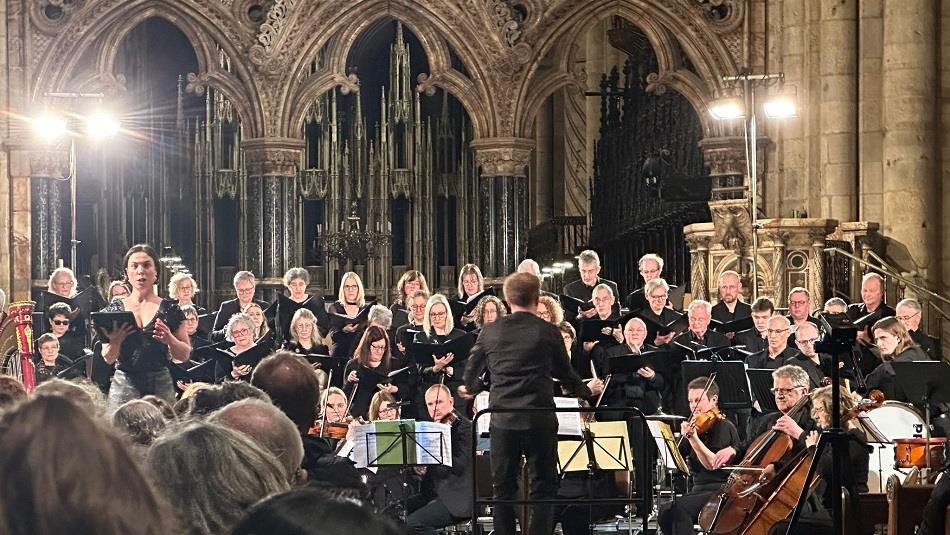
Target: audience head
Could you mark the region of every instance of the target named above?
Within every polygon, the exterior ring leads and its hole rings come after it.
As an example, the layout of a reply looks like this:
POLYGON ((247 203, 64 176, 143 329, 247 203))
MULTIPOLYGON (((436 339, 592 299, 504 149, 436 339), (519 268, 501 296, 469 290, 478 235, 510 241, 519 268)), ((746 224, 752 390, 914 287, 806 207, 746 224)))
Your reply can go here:
POLYGON ((429 415, 434 422, 441 422, 454 412, 454 400, 450 390, 445 385, 439 384, 433 384, 425 391, 425 401, 429 415))
POLYGON ((61 396, 41 395, 4 414, 0 423, 0 521, 0 533, 12 535, 50 535, 59 533, 134 534, 163 534, 177 532, 170 522, 172 514, 150 485, 123 441, 80 407, 61 396))
POLYGON ((172 405, 166 400, 155 395, 146 395, 141 398, 141 400, 150 403, 158 408, 166 419, 167 421, 172 422, 177 420, 177 416, 172 405))
POLYGON ((730 304, 735 303, 741 294, 742 288, 741 278, 737 272, 732 270, 727 270, 720 274, 718 282, 718 291, 720 301, 730 304))
POLYGON ((791 289, 788 295, 788 306, 789 314, 795 323, 801 323, 809 316, 811 307, 810 294, 804 287, 796 287, 791 289))
POLYGON ((381 420, 394 420, 399 418, 399 408, 396 404, 396 399, 391 393, 384 391, 378 391, 373 396, 370 403, 368 411, 368 416, 370 421, 381 420))
POLYGON ((900 321, 893 317, 888 317, 878 321, 873 325, 872 330, 875 344, 880 351, 881 357, 885 360, 891 360, 909 348, 915 346, 908 331, 900 321))
POLYGON ((486 296, 480 300, 474 312, 476 325, 480 328, 488 324, 496 321, 507 314, 507 309, 501 300, 495 296, 486 296))
POLYGON ((301 267, 295 267, 290 269, 284 274, 282 282, 290 293, 291 297, 297 300, 303 300, 306 295, 306 291, 310 281, 310 276, 308 271, 301 267))
POLYGON ((474 264, 466 264, 461 269, 459 275, 457 288, 460 298, 466 299, 484 290, 484 279, 478 266, 474 264))
POLYGON ((20 380, 8 375, 0 374, 0 415, 16 406, 26 400, 28 396, 25 388, 20 380))
POLYGON ((56 378, 45 381, 38 385, 34 391, 34 397, 49 396, 57 396, 67 399, 86 412, 90 417, 94 418, 100 413, 100 407, 96 405, 96 400, 91 396, 89 391, 75 383, 56 378))
POLYGON ((587 286, 591 287, 597 284, 599 275, 601 268, 601 264, 599 256, 595 251, 587 249, 581 252, 578 257, 578 268, 582 282, 587 286))
POLYGON ((362 308, 365 304, 365 290, 361 278, 354 272, 347 272, 342 276, 340 288, 338 294, 338 301, 343 304, 356 305, 362 308))
POLYGON ((787 341, 790 335, 790 322, 786 317, 779 315, 773 315, 768 322, 767 336, 769 351, 773 354, 784 350, 787 346, 787 341))
POLYGON ((72 297, 76 295, 77 291, 77 280, 72 270, 66 267, 60 267, 53 270, 48 280, 47 292, 64 297, 72 297))
POLYGON ((920 326, 922 309, 920 303, 914 299, 907 298, 900 301, 895 308, 896 317, 908 331, 918 331, 920 326))
POLYGON ((376 304, 370 308, 368 315, 368 324, 375 325, 387 330, 391 328, 393 319, 393 313, 387 306, 376 304))
POLYGON ((296 425, 279 409, 270 403, 259 399, 244 399, 225 406, 211 415, 207 421, 237 430, 251 437, 257 444, 270 453, 280 462, 289 483, 294 483, 298 478, 298 474, 304 455, 302 439, 296 425))
POLYGON ((130 439, 132 444, 143 446, 148 446, 162 433, 168 422, 161 410, 153 404, 143 400, 139 399, 129 401, 118 408, 112 418, 112 424, 119 434, 130 439))
POLYGON ((220 384, 197 390, 193 396, 193 400, 190 410, 190 415, 207 415, 236 401, 250 398, 266 401, 270 401, 269 395, 259 388, 243 381, 226 381, 220 384))
POLYGON ((396 287, 396 302, 407 303, 412 296, 416 291, 423 290, 429 294, 429 289, 424 276, 420 271, 414 270, 409 270, 404 272, 397 282, 396 287))
POLYGON ((275 458, 242 432, 209 422, 193 421, 171 430, 157 440, 148 451, 146 465, 153 477, 157 488, 168 498, 187 533, 227 533, 253 504, 262 499, 290 488, 285 470, 275 458))
POLYGON ((252 373, 251 384, 259 388, 269 395, 273 404, 283 411, 294 423, 300 433, 306 433, 315 421, 320 397, 320 388, 318 379, 311 365, 302 357, 286 351, 280 351, 261 361, 252 373))
POLYGON ((861 292, 862 302, 870 309, 875 309, 883 303, 884 295, 884 280, 881 275, 872 272, 864 275, 862 279, 861 292))
POLYGON ((430 336, 434 334, 446 334, 454 329, 454 321, 448 301, 442 294, 434 294, 429 299, 426 306, 425 315, 422 326, 425 333, 430 336))
POLYGON ((564 321, 564 314, 563 309, 558 301, 554 298, 548 295, 541 295, 538 300, 537 315, 546 321, 557 325, 564 321))
POLYGON ((775 310, 773 302, 769 299, 765 297, 760 297, 755 300, 751 306, 751 315, 755 329, 761 334, 765 334, 768 327, 768 321, 774 314, 775 310))
POLYGON ((370 325, 364 332, 354 352, 354 357, 361 365, 373 367, 382 366, 382 369, 388 370, 390 366, 391 356, 391 352, 388 334, 385 329, 376 325, 370 325))
POLYGON ((528 274, 522 273, 516 273, 505 277, 503 284, 503 292, 505 300, 512 306, 512 311, 516 311, 516 308, 537 310, 537 305, 540 294, 540 282, 538 278, 528 274))
POLYGON ((253 301, 256 288, 256 277, 251 271, 238 271, 233 278, 233 285, 239 304, 243 306, 253 301))
POLYGON ((649 282, 649 281, 660 277, 662 273, 664 265, 663 259, 657 254, 650 253, 644 255, 639 259, 638 264, 639 271, 645 282, 649 282))
POLYGON ((172 299, 176 299, 182 304, 189 304, 193 302, 195 296, 199 290, 195 279, 188 273, 177 272, 169 279, 168 290, 169 295, 172 299))

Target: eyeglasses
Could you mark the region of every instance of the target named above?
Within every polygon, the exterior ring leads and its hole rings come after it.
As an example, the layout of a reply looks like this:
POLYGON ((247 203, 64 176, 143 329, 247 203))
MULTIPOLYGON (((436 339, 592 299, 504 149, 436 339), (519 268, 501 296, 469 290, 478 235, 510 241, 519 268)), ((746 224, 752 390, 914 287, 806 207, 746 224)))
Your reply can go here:
POLYGON ((241 294, 253 293, 255 289, 252 285, 252 287, 246 288, 236 288, 236 293, 241 294))
POLYGON ((808 304, 808 300, 793 300, 795 301, 790 300, 789 303, 790 306, 804 306, 808 304))
POLYGON ((354 284, 348 284, 343 286, 344 290, 358 290, 359 288, 359 286, 354 284))
POLYGON ((71 321, 67 320, 52 320, 52 324, 61 326, 65 325, 69 325, 71 321))
POLYGON ((786 329, 767 329, 766 333, 771 334, 778 334, 782 333, 787 332, 791 329, 787 328, 784 328, 786 329))
POLYGON ((666 300, 668 296, 668 294, 663 294, 661 295, 650 295, 648 298, 651 300, 666 300))
POLYGON ((551 317, 551 313, 549 311, 545 310, 541 311, 539 311, 538 314, 539 317, 551 317))
POLYGON ((439 318, 447 316, 447 312, 430 312, 430 317, 435 318, 439 318))
POLYGON ((194 317, 188 317, 186 316, 184 320, 184 321, 188 322, 192 322, 196 323, 199 321, 198 318, 194 317))
POLYGON ((896 319, 903 322, 908 321, 921 314, 918 312, 908 316, 896 316, 896 319))
POLYGON ((379 414, 388 413, 395 413, 397 409, 393 407, 389 406, 382 408, 379 409, 379 414))
POLYGON ((805 387, 798 386, 791 388, 774 388, 770 389, 771 393, 778 395, 785 396, 789 395, 799 389, 805 387))
POLYGON ((244 328, 246 329, 234 330, 231 332, 232 336, 235 337, 250 335, 251 334, 251 330, 244 328))
POLYGON ((385 351, 387 348, 387 346, 384 342, 382 345, 376 344, 371 344, 370 346, 371 350, 381 351, 385 351))
POLYGON ((411 308, 413 310, 424 310, 426 306, 427 305, 424 304, 420 305, 411 305, 410 309, 411 308))
POLYGON ((797 339, 795 340, 797 344, 804 345, 811 345, 815 344, 818 340, 818 338, 814 338, 812 339, 797 339))

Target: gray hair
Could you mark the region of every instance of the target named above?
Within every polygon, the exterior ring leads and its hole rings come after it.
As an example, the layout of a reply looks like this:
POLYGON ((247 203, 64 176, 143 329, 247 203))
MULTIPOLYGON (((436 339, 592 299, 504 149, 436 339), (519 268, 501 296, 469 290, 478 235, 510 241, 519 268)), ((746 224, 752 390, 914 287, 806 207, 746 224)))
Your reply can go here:
POLYGON ((256 339, 257 327, 252 319, 247 313, 239 313, 232 315, 225 327, 225 337, 228 342, 235 342, 232 334, 233 330, 237 325, 239 323, 244 323, 255 337, 256 339))
POLYGON ((595 286, 592 292, 592 295, 598 291, 603 290, 607 291, 607 292, 610 296, 615 297, 612 288, 608 285, 604 283, 600 283, 595 286))
POLYGON ((810 300, 810 293, 807 289, 803 287, 797 286, 798 287, 794 287, 789 291, 788 296, 789 300, 793 294, 798 293, 804 293, 810 300))
POLYGON ((711 315, 712 304, 707 301, 699 299, 694 299, 689 305, 687 309, 687 313, 691 312, 694 308, 699 307, 704 307, 708 315, 711 315))
POLYGON ((524 259, 518 266, 516 271, 521 272, 523 268, 529 269, 531 274, 533 274, 538 277, 542 276, 539 264, 535 260, 531 259, 524 259))
POLYGON ((769 318, 768 323, 770 323, 774 320, 780 321, 786 328, 790 327, 791 323, 788 318, 783 315, 778 314, 774 314, 769 318))
MULTIPOLYGON (((169 296, 174 299, 178 299, 178 290, 180 283, 187 279, 191 281, 193 288, 193 293, 196 294, 200 291, 194 278, 189 273, 176 272, 169 280, 168 288, 169 296)), ((235 285, 237 280, 235 279, 235 285)))
POLYGON ((638 269, 642 269, 643 265, 645 261, 651 260, 657 263, 658 268, 661 273, 664 267, 664 260, 658 255, 654 253, 649 253, 642 256, 638 261, 638 269))
POLYGON ((392 326, 393 314, 391 310, 383 305, 377 304, 371 307, 368 316, 368 322, 379 325, 388 330, 392 326))
POLYGON ((167 424, 167 420, 161 410, 150 402, 137 399, 128 402, 119 407, 113 415, 112 420, 113 427, 122 435, 130 439, 133 444, 148 446, 162 433, 167 424))
POLYGON ((578 256, 578 260, 579 264, 592 264, 600 265, 600 259, 598 254, 596 251, 588 249, 589 250, 583 250, 578 256))
POLYGON ((308 271, 301 267, 290 268, 283 276, 283 285, 288 287, 291 282, 296 279, 302 279, 308 286, 310 282, 310 276, 308 271))
POLYGON ((274 457, 242 432, 217 424, 200 421, 194 421, 178 427, 155 441, 149 450, 146 459, 146 466, 155 485, 169 500, 181 519, 186 533, 227 533, 243 516, 248 508, 258 501, 271 495, 287 491, 290 487, 284 468, 274 457))
POLYGON ((905 298, 898 302, 895 309, 902 307, 906 307, 916 312, 921 312, 922 308, 920 304, 917 300, 910 298, 905 298))
POLYGON ((655 289, 662 286, 667 293, 670 288, 668 283, 662 278, 657 278, 649 281, 645 283, 644 288, 644 297, 648 297, 655 289))
POLYGON ((847 309, 848 305, 844 299, 838 297, 834 297, 829 299, 825 302, 824 307, 826 309, 831 306, 842 307, 843 309, 847 309))
POLYGON ((53 284, 59 276, 64 275, 70 279, 72 283, 72 288, 69 297, 72 297, 76 295, 77 291, 78 282, 73 271, 69 268, 65 267, 59 267, 53 270, 48 280, 47 290, 52 293, 56 293, 53 289, 53 284))
POLYGON ((209 422, 216 423, 242 432, 251 437, 260 446, 271 453, 283 466, 289 482, 293 482, 303 460, 304 455, 302 439, 295 424, 278 408, 271 403, 259 399, 247 398, 230 404, 213 413, 208 419, 209 422))
POLYGON ((772 372, 773 379, 784 378, 791 380, 794 386, 808 388, 810 384, 810 380, 806 371, 798 365, 792 364, 788 364, 780 367, 772 372))
POLYGON ((431 296, 427 302, 422 326, 425 333, 430 336, 434 335, 432 324, 430 318, 430 312, 433 306, 439 304, 444 305, 446 312, 446 333, 450 332, 454 327, 454 320, 452 311, 448 301, 444 295, 438 293, 431 296))
POLYGON ((291 320, 290 327, 290 338, 297 343, 299 340, 296 331, 296 326, 299 321, 308 321, 312 323, 313 327, 311 336, 311 340, 314 344, 321 345, 327 345, 325 339, 321 334, 317 323, 317 319, 313 312, 306 308, 299 308, 294 314, 291 320))
POLYGON ((242 281, 247 281, 252 283, 256 285, 256 277, 252 272, 244 270, 236 273, 233 279, 233 285, 235 288, 238 283, 242 281))

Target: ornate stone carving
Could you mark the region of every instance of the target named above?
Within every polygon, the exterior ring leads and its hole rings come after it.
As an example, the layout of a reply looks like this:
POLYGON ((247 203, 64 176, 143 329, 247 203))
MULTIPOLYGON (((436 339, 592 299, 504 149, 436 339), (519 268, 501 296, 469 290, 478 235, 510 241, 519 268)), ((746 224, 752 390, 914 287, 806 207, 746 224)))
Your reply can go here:
POLYGON ((518 43, 522 36, 523 31, 521 27, 523 19, 520 13, 511 7, 506 0, 490 0, 487 7, 490 17, 496 28, 500 31, 503 42, 507 45, 513 47, 518 43))
POLYGON ((228 169, 219 169, 214 172, 213 179, 213 189, 214 193, 217 198, 223 198, 227 197, 232 199, 236 198, 238 192, 239 176, 237 171, 228 169))
POLYGON ((300 163, 301 152, 304 145, 302 140, 283 138, 256 138, 243 141, 243 146, 249 177, 272 176, 295 177, 300 163))
POLYGON ((696 0, 699 5, 704 11, 705 17, 715 31, 721 34, 733 32, 738 29, 742 22, 745 9, 745 2, 741 1, 727 0, 696 0))
POLYGON ((703 139, 700 143, 703 153, 704 160, 710 171, 710 177, 727 176, 744 176, 746 172, 744 142, 743 137, 718 137, 703 139))
POLYGON ((472 148, 476 150, 475 160, 481 171, 481 176, 526 176, 526 170, 534 143, 530 140, 519 138, 489 138, 487 139, 476 139, 471 144, 472 148))
POLYGON ((194 73, 189 72, 186 76, 187 83, 185 89, 187 92, 191 92, 197 95, 202 95, 208 87, 210 77, 208 72, 194 73))
POLYGON ((714 201, 708 202, 715 230, 714 241, 726 249, 740 251, 751 245, 752 241, 752 227, 748 201, 740 199, 741 200, 714 201))
POLYGON ((323 199, 326 195, 328 186, 328 179, 326 170, 320 169, 306 169, 299 172, 298 177, 298 181, 301 195, 304 199, 311 200, 323 199))

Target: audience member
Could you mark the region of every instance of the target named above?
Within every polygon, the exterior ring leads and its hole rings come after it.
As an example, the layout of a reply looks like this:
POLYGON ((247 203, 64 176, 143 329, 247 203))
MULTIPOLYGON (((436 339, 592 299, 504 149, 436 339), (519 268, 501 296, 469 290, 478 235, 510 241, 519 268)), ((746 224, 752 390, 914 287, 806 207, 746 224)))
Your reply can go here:
POLYGON ((27 393, 22 383, 14 377, 0 374, 0 414, 15 407, 20 403, 27 400, 27 393))
POLYGON ((259 399, 270 402, 269 396, 259 388, 242 381, 228 381, 217 385, 200 389, 193 395, 194 399, 189 411, 190 415, 207 415, 233 402, 249 398, 259 399))
POLYGON ((259 399, 248 398, 230 404, 212 414, 207 420, 237 430, 249 436, 259 445, 271 453, 282 465, 290 483, 306 479, 306 474, 300 469, 304 453, 301 437, 292 421, 273 404, 259 399))

